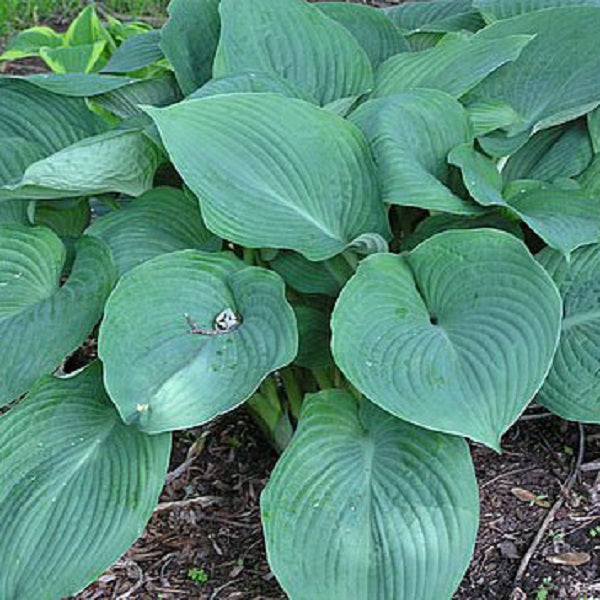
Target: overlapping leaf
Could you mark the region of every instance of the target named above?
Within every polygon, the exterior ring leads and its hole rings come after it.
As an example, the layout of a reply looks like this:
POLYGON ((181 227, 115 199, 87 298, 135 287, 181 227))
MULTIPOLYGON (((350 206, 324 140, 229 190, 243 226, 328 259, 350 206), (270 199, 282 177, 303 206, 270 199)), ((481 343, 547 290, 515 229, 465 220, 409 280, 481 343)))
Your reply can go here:
POLYGON ((554 283, 529 253, 523 243, 510 234, 490 229, 443 232, 425 241, 408 254, 398 255, 377 254, 362 261, 356 274, 342 291, 332 317, 333 353, 337 364, 355 386, 381 407, 399 417, 428 428, 468 436, 497 449, 502 434, 518 416, 540 387, 550 367, 560 332, 561 300, 554 283))
POLYGON ((351 33, 342 25, 326 16, 317 8, 301 0, 247 0, 241 3, 234 0, 222 0, 220 6, 222 29, 213 69, 213 77, 219 77, 242 71, 272 71, 298 86, 321 104, 325 104, 333 100, 366 92, 372 87, 373 79, 369 58, 351 33))
POLYGON ((66 379, 45 378, 38 383, 27 398, 0 418, 0 469, 3 475, 0 490, 0 516, 3 534, 0 538, 0 598, 59 598, 75 594, 123 554, 142 532, 154 509, 168 466, 170 443, 169 435, 149 436, 123 424, 102 387, 100 367, 98 362, 77 375, 66 379))
POLYGON ((221 240, 212 235, 205 227, 200 214, 197 198, 173 188, 156 188, 145 193, 130 204, 95 221, 87 231, 88 235, 100 238, 109 246, 120 276, 145 261, 162 254, 184 249, 197 249, 209 251, 220 250, 221 240))
POLYGON ((329 390, 307 397, 298 429, 290 445, 281 457, 261 498, 261 510, 269 560, 272 568, 287 594, 296 600, 351 598, 358 600, 385 598, 432 600, 451 597, 470 560, 478 525, 478 490, 467 446, 463 439, 424 430, 399 420, 364 400, 359 403, 345 392, 329 390))
POLYGON ((220 413, 233 409, 249 397, 267 374, 291 362, 297 353, 297 330, 293 312, 285 298, 283 281, 275 273, 256 267, 247 267, 231 254, 212 254, 188 249, 156 257, 123 275, 108 301, 99 337, 99 354, 105 366, 105 384, 123 419, 151 433, 192 426, 208 421, 220 413), (193 333, 195 326, 208 333, 193 333))
POLYGON ((446 185, 450 179, 446 157, 450 149, 473 138, 467 112, 454 98, 439 90, 411 90, 400 94, 372 100, 362 105, 350 116, 350 120, 360 127, 371 144, 377 166, 382 198, 385 203, 419 207, 431 210, 460 214, 477 214, 482 211, 478 206, 462 199, 453 193, 446 185))
POLYGON ((311 260, 323 260, 341 252, 363 234, 375 233, 387 238, 386 212, 379 196, 374 167, 366 141, 358 129, 340 117, 302 101, 269 94, 227 94, 187 101, 162 109, 146 109, 155 121, 169 155, 185 182, 200 199, 203 216, 209 228, 221 237, 249 247, 289 248, 300 252, 311 260), (231 114, 236 114, 236 126, 231 128, 231 114))
POLYGON ((499 21, 479 32, 478 37, 489 40, 503 38, 509 35, 532 34, 536 37, 525 47, 517 60, 504 66, 484 80, 473 92, 475 98, 481 100, 503 100, 513 107, 522 117, 522 121, 508 130, 513 134, 542 129, 571 120, 591 110, 600 103, 600 48, 596 42, 597 31, 600 27, 600 9, 592 7, 571 7, 550 9, 527 13, 510 19, 499 21))
POLYGON ((63 285, 59 285, 65 259, 65 249, 59 238, 47 228, 32 228, 20 225, 1 225, 0 231, 0 354, 3 358, 0 364, 0 404, 4 404, 24 393, 37 378, 54 370, 64 358, 82 343, 100 318, 105 301, 115 280, 115 270, 108 248, 99 240, 84 237, 77 243, 75 263, 68 279, 63 285))
POLYGON ((161 36, 161 30, 154 30, 136 35, 125 40, 113 54, 108 62, 101 71, 107 73, 128 73, 148 66, 164 58, 164 54, 160 46, 161 36))
POLYGON ((563 7, 592 6, 600 7, 600 0, 473 0, 473 6, 478 9, 488 23, 494 22, 498 20, 511 18, 522 14, 550 8, 563 7))
POLYGON ((426 50, 396 55, 388 59, 377 71, 373 97, 379 97, 399 93, 410 89, 419 88, 437 89, 459 98, 474 87, 492 72, 505 64, 518 58, 522 50, 531 40, 533 36, 521 35, 509 35, 502 38, 488 39, 475 35, 462 32, 448 34, 432 48, 426 50))
POLYGON ((444 32, 465 30, 474 31, 485 25, 478 10, 474 9, 472 5, 472 0, 435 0, 427 2, 409 2, 384 9, 389 18, 402 30, 415 33, 426 32, 444 32))
POLYGON ((600 245, 595 244, 574 251, 569 262, 557 252, 545 248, 537 258, 553 278, 561 293, 564 307, 560 342, 549 374, 537 398, 539 402, 565 419, 595 423, 600 423, 600 337, 600 245))

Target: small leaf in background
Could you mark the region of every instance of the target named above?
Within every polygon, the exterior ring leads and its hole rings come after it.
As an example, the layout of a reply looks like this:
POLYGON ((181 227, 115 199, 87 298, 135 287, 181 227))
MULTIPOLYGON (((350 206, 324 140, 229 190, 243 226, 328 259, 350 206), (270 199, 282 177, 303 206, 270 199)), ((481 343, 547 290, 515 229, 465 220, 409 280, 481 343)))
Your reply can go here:
POLYGON ((26 29, 14 37, 7 45, 5 50, 0 56, 0 61, 16 60, 37 55, 42 47, 52 48, 61 46, 63 42, 63 35, 56 32, 49 27, 43 26, 39 26, 26 29))
POLYGON ((99 354, 105 366, 105 384, 123 419, 150 433, 189 427, 205 422, 239 405, 252 395, 266 375, 290 363, 297 354, 297 327, 293 310, 286 300, 283 281, 274 273, 258 267, 249 267, 229 253, 205 253, 193 250, 184 250, 159 256, 131 270, 122 277, 107 303, 99 337, 99 354))
POLYGON ((0 596, 4 598, 59 598, 76 594, 121 556, 141 534, 155 507, 166 476, 170 450, 170 435, 147 436, 135 428, 124 425, 103 389, 100 365, 97 361, 76 375, 66 378, 45 377, 35 385, 28 397, 0 417, 0 470, 3 476, 0 491, 0 516, 3 534, 0 538, 0 596))
POLYGON ((343 390, 327 390, 305 398, 298 429, 291 443, 280 458, 261 497, 261 513, 270 565, 286 593, 296 599, 388 598, 430 600, 451 597, 469 562, 478 526, 478 492, 472 463, 465 440, 415 427, 381 410, 365 399, 358 401, 343 390))
POLYGON ((589 553, 583 552, 568 552, 560 554, 548 556, 546 557, 546 561, 554 565, 569 566, 581 566, 590 562, 592 557, 589 553))

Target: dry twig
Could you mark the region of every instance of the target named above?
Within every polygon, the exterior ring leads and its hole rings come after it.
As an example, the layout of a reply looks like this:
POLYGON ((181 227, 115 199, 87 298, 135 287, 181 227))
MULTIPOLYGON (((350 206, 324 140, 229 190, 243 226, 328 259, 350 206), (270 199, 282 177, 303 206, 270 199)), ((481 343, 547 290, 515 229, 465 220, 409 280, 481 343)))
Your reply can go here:
POLYGON ((559 497, 548 512, 530 546, 521 561, 514 580, 514 586, 511 598, 513 600, 523 597, 523 590, 519 587, 532 558, 545 535, 555 516, 569 495, 579 473, 583 458, 585 447, 585 434, 583 425, 579 422, 579 450, 570 473, 561 490, 559 497))

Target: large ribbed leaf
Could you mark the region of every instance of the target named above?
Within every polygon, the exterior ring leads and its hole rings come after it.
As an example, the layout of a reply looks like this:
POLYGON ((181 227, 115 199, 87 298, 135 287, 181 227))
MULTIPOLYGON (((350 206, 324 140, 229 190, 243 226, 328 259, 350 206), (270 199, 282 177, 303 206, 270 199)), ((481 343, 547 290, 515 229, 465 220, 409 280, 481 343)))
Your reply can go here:
POLYGON ((108 92, 139 81, 140 80, 128 77, 113 76, 90 73, 71 73, 65 74, 49 73, 31 75, 26 77, 15 77, 55 94, 77 97, 87 97, 108 92))
POLYGON ((148 66, 155 62, 164 58, 164 53, 160 46, 161 36, 161 30, 154 30, 135 35, 125 40, 113 54, 108 62, 101 71, 108 73, 128 73, 148 66))
POLYGON ((88 110, 83 99, 67 98, 50 93, 24 81, 10 78, 0 79, 0 154, 0 185, 15 183, 19 180, 28 165, 86 137, 101 133, 105 128, 103 121, 88 110))
POLYGON ((410 48, 406 40, 399 30, 384 13, 369 6, 342 2, 319 2, 316 6, 331 18, 337 21, 350 31, 368 55, 373 67, 377 67, 382 62, 391 56, 403 52, 408 52, 410 48))
POLYGON ((336 362, 353 384, 381 407, 402 418, 428 428, 465 435, 498 450, 501 435, 518 417, 541 385, 550 367, 560 332, 561 300, 553 281, 532 257, 523 243, 510 234, 492 229, 446 231, 425 241, 408 254, 399 255, 381 254, 371 256, 361 262, 357 272, 342 291, 332 318, 333 341, 332 346, 336 362))
POLYGON ((366 141, 357 128, 340 117, 305 102, 270 94, 228 94, 187 101, 162 109, 146 109, 155 121, 170 157, 186 183, 199 198, 207 226, 221 237, 249 247, 290 248, 302 253, 311 260, 323 260, 341 252, 363 234, 372 232, 387 236, 386 212, 379 196, 374 167, 366 141))
POLYGON ((218 10, 220 0, 172 0, 169 4, 169 19, 162 29, 160 43, 160 47, 173 67, 177 80, 184 95, 190 94, 205 82, 211 78, 213 58, 218 43, 220 28, 220 22, 218 10))
POLYGON ((475 31, 484 25, 480 13, 472 7, 472 0, 431 0, 433 1, 407 2, 384 10, 388 17, 402 30, 410 32, 442 32, 466 30, 475 31))
POLYGON ((222 21, 221 36, 214 61, 213 76, 218 77, 237 72, 251 70, 272 71, 295 84, 321 104, 325 104, 333 100, 366 92, 372 87, 372 71, 369 58, 353 36, 345 27, 326 16, 317 8, 301 0, 221 0, 220 11, 222 21))
POLYGON ((563 299, 564 308, 560 342, 549 374, 537 398, 539 402, 563 418, 576 421, 600 423, 600 320, 600 245, 591 245, 574 251, 569 262, 557 252, 545 248, 537 258, 554 279, 563 299))
POLYGON ((146 105, 162 107, 181 100, 181 92, 172 74, 165 73, 156 77, 135 80, 132 84, 93 97, 93 101, 117 116, 124 119, 138 115, 142 113, 140 105, 146 105))
POLYGON ((286 300, 283 282, 274 272, 247 266, 230 254, 211 254, 189 249, 160 256, 142 264, 123 276, 108 300, 99 338, 99 354, 105 364, 105 384, 123 419, 151 433, 197 425, 239 405, 253 393, 267 374, 291 362, 297 353, 297 334, 294 313, 286 300))
POLYGON ((596 154, 600 152, 600 106, 587 114, 587 119, 588 129, 593 149, 596 154))
POLYGON ((29 214, 29 203, 18 200, 11 200, 0 202, 0 224, 13 223, 30 224, 29 214))
POLYGON ((122 555, 142 532, 153 511, 165 478, 169 458, 170 440, 168 435, 148 436, 123 424, 102 387, 99 362, 75 376, 63 379, 47 377, 41 380, 26 399, 0 418, 0 470, 3 476, 0 491, 0 518, 3 526, 0 541, 0 596, 4 599, 45 599, 66 597, 76 593, 122 555))
POLYGON ((521 35, 513 35, 495 39, 487 39, 464 32, 447 34, 439 43, 432 48, 418 52, 406 53, 391 57, 376 72, 375 88, 373 93, 374 97, 385 96, 416 88, 428 88, 442 90, 455 97, 461 96, 473 88, 488 75, 503 65, 518 58, 522 50, 531 40, 533 36, 521 35))
POLYGON ((573 177, 580 174, 591 163, 593 152, 590 137, 585 123, 577 121, 570 124, 555 127, 538 132, 527 141, 516 153, 511 156, 502 170, 502 174, 505 181, 519 179, 535 179, 549 182, 560 177, 573 177))
POLYGON ((481 211, 477 206, 458 197, 447 186, 449 174, 446 158, 449 151, 456 146, 472 139, 471 128, 467 112, 455 99, 441 91, 433 90, 412 90, 400 94, 372 100, 362 105, 350 116, 350 120, 360 127, 371 144, 377 166, 383 201, 390 204, 421 207, 426 209, 459 214, 476 214, 481 211))
POLYGON ((66 253, 63 244, 57 236, 47 228, 31 228, 19 225, 2 225, 0 229, 0 357, 0 404, 5 404, 25 392, 37 378, 54 370, 64 358, 81 344, 100 318, 105 301, 114 283, 115 271, 108 248, 100 241, 84 237, 78 242, 75 262, 68 280, 60 287, 60 280, 66 253))
POLYGON ((149 191, 119 210, 98 219, 88 228, 87 234, 99 238, 106 242, 110 249, 120 275, 147 260, 159 255, 179 250, 196 248, 201 250, 212 251, 221 250, 221 240, 212 235, 205 227, 200 214, 197 198, 173 188, 158 188, 149 191))
POLYGON ((583 191, 575 189, 564 189, 554 186, 544 185, 540 187, 537 182, 530 184, 530 182, 515 182, 514 186, 507 194, 507 202, 529 227, 534 231, 550 246, 567 256, 572 250, 587 244, 600 242, 600 197, 594 197, 583 191))
POLYGON ((478 525, 478 490, 468 448, 464 440, 415 427, 379 409, 366 400, 357 401, 344 391, 331 390, 308 396, 304 404, 298 430, 280 459, 261 498, 261 510, 270 565, 289 597, 295 600, 338 599, 367 600, 437 600, 450 598, 470 561, 478 525))
POLYGON ((498 129, 507 127, 519 121, 520 117, 514 110, 514 109, 504 102, 500 100, 499 101, 475 102, 470 103, 467 108, 476 138, 498 129))
POLYGON ((560 7, 593 6, 600 7, 600 0, 473 0, 473 6, 478 9, 488 23, 517 16, 521 14, 549 8, 560 7))
POLYGON ((550 8, 497 22, 478 33, 484 39, 496 39, 519 34, 535 34, 535 38, 525 47, 517 60, 504 66, 484 80, 472 93, 477 99, 506 101, 522 116, 522 122, 510 128, 510 133, 541 129, 570 120, 587 112, 600 103, 600 47, 597 43, 597 34, 600 29, 600 10, 593 7, 550 8))
POLYGON ((141 130, 130 130, 114 130, 82 140, 28 166, 18 182, 0 187, 0 198, 43 199, 61 198, 112 192, 118 192, 136 197, 152 187, 154 174, 162 158, 162 152, 141 130))

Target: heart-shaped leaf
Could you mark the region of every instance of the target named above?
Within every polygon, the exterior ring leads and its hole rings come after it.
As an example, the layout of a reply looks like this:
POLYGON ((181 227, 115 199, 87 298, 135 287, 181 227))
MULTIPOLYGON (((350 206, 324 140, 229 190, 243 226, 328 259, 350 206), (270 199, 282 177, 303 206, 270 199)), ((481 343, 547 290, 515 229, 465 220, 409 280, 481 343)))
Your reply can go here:
POLYGON ((83 342, 101 316, 104 303, 115 281, 115 268, 108 249, 101 241, 85 237, 76 244, 76 258, 68 280, 60 287, 60 280, 66 255, 65 249, 59 238, 47 228, 32 228, 19 225, 2 225, 0 229, 0 357, 0 405, 7 403, 26 391, 37 378, 53 371, 63 359, 83 342))
POLYGON ((468 114, 458 101, 447 94, 437 90, 412 90, 404 93, 366 102, 350 115, 350 120, 360 127, 371 144, 377 166, 383 201, 389 204, 396 204, 458 214, 477 214, 482 212, 479 207, 458 197, 444 184, 448 183, 449 173, 446 158, 449 151, 459 144, 471 141, 472 135, 468 114))
POLYGON ((600 423, 600 381, 598 377, 600 370, 600 245, 596 244, 581 248, 573 252, 569 262, 560 253, 546 248, 536 257, 553 278, 563 298, 564 309, 560 342, 549 374, 537 398, 539 402, 563 418, 576 421, 600 423))
POLYGON ((213 68, 213 76, 218 77, 242 71, 272 71, 295 84, 323 105, 336 99, 366 93, 373 85, 373 76, 369 58, 354 37, 345 27, 326 16, 318 8, 300 0, 221 0, 219 11, 222 19, 221 34, 213 68))
POLYGON ((543 383, 551 364, 560 333, 561 299, 552 280, 533 258, 523 243, 510 234, 491 229, 443 232, 425 241, 406 255, 377 254, 364 259, 340 295, 332 317, 332 347, 336 362, 353 384, 378 405, 399 417, 428 428, 468 436, 498 450, 501 435, 516 419, 543 383))
POLYGON ((170 440, 169 435, 149 436, 123 424, 103 389, 99 362, 75 376, 63 379, 47 377, 38 382, 26 399, 0 417, 0 469, 3 475, 0 490, 0 518, 3 524, 0 539, 0 596, 4 598, 60 598, 75 594, 124 553, 142 532, 155 507, 168 467, 170 440))
POLYGON ((357 128, 340 117, 305 102, 271 94, 246 94, 219 95, 184 102, 162 109, 146 109, 156 123, 168 153, 185 182, 200 199, 203 216, 209 229, 221 237, 249 247, 289 248, 302 253, 310 260, 324 260, 341 252, 363 233, 375 233, 388 237, 387 215, 379 196, 374 167, 366 141, 357 128), (231 127, 231 114, 236 114, 236 127, 231 127))
POLYGON ((120 276, 141 263, 162 254, 185 249, 198 249, 208 251, 216 251, 221 249, 222 242, 206 229, 199 211, 198 200, 191 194, 186 194, 180 190, 165 187, 152 189, 122 208, 95 221, 87 230, 87 234, 102 239, 110 248, 120 276))
POLYGON ((478 491, 473 467, 465 441, 456 437, 430 432, 401 421, 364 400, 359 402, 342 390, 330 390, 306 397, 298 429, 291 443, 281 457, 261 498, 261 510, 270 565, 289 597, 299 600, 350 598, 360 600, 375 598, 434 600, 451 597, 470 561, 478 525, 478 491))
POLYGON ((233 409, 249 397, 267 374, 291 362, 297 354, 297 327, 292 309, 286 301, 283 282, 276 273, 255 267, 249 267, 230 254, 185 250, 159 256, 124 274, 107 302, 99 339, 99 355, 105 364, 105 384, 124 421, 137 424, 141 429, 151 433, 192 426, 208 421, 220 413, 233 409))

